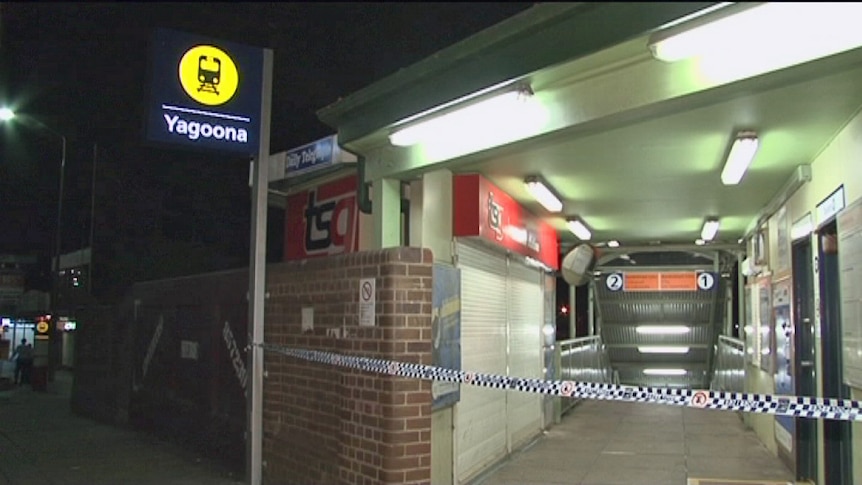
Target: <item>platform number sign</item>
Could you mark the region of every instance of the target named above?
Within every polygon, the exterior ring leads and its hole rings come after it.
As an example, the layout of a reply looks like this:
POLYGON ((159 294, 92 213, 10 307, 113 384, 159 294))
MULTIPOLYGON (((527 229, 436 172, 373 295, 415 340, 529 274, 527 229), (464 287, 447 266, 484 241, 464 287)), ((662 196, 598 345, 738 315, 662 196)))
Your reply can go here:
POLYGON ((624 280, 623 279, 623 275, 619 273, 614 273, 607 276, 606 281, 606 286, 608 290, 613 291, 620 291, 623 287, 624 280))
POLYGON ((698 289, 704 291, 708 291, 713 289, 715 285, 715 276, 711 273, 706 272, 702 272, 697 274, 697 283, 698 289))

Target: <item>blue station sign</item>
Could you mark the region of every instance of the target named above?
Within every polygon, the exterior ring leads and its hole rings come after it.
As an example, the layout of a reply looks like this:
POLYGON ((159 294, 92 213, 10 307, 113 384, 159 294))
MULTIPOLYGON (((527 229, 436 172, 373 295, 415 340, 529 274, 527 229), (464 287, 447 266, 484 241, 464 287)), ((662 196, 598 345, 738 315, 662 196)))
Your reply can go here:
POLYGON ((256 154, 258 150, 260 128, 263 58, 263 49, 165 29, 159 29, 154 33, 151 57, 150 93, 146 126, 146 139, 151 142, 188 148, 248 155, 256 154))
POLYGON ((288 150, 285 157, 284 170, 285 179, 316 172, 320 172, 347 163, 356 162, 356 157, 352 154, 342 151, 338 145, 337 135, 332 135, 308 144, 288 150))

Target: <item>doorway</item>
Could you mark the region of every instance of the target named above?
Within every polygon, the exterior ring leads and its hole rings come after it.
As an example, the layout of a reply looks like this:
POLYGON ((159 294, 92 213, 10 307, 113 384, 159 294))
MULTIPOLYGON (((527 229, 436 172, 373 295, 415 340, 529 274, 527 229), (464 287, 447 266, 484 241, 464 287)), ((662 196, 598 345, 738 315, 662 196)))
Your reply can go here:
MULTIPOLYGON (((793 287, 793 347, 795 355, 793 364, 794 386, 797 396, 816 396, 815 351, 812 251, 810 239, 806 238, 793 244, 792 249, 793 287)), ((794 443, 797 480, 811 480, 817 482, 817 421, 805 418, 797 418, 795 423, 796 433, 794 443)))
MULTIPOLYGON (((841 309, 838 250, 837 224, 834 220, 821 228, 818 235, 819 241, 818 267, 820 291, 820 302, 823 361, 823 397, 849 399, 851 394, 843 381, 841 309)), ((840 485, 853 483, 851 460, 851 423, 846 421, 824 420, 824 435, 825 479, 826 483, 840 485)))

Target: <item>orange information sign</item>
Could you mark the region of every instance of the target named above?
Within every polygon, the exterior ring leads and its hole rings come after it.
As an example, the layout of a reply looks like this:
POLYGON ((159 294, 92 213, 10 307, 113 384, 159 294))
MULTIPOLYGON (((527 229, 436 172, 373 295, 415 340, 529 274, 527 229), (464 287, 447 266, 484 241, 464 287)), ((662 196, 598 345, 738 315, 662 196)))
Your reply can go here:
POLYGON ((661 291, 696 291, 697 289, 696 273, 692 272, 675 272, 671 273, 661 273, 661 291))
POLYGON ((624 291, 660 291, 660 280, 659 273, 626 273, 624 283, 624 291))
POLYGON ((626 273, 624 277, 624 291, 697 291, 697 272, 668 272, 664 273, 652 272, 647 273, 635 272, 630 273, 626 273))

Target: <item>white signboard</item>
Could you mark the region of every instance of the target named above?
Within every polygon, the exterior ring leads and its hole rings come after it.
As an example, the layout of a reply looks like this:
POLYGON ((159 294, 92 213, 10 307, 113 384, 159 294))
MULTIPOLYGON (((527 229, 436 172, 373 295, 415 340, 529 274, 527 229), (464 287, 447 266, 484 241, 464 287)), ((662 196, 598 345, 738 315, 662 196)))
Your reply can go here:
POLYGON ((359 292, 359 326, 375 326, 376 322, 375 314, 376 298, 376 280, 373 278, 360 279, 359 292))
POLYGON ((844 189, 843 184, 829 196, 818 204, 816 208, 817 218, 817 223, 819 227, 829 220, 843 209, 845 204, 844 189))
POLYGON ((862 387, 862 357, 859 352, 862 347, 862 205, 859 201, 838 215, 839 261, 842 330, 843 363, 844 379, 845 383, 854 387, 862 387))
POLYGON ((314 321, 314 307, 303 307, 301 311, 301 329, 302 333, 309 331, 313 331, 314 327, 313 321, 314 321))
POLYGON ((198 342, 182 340, 181 343, 181 358, 185 359, 198 360, 198 342))

